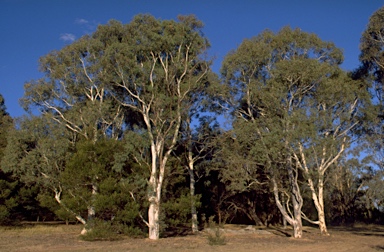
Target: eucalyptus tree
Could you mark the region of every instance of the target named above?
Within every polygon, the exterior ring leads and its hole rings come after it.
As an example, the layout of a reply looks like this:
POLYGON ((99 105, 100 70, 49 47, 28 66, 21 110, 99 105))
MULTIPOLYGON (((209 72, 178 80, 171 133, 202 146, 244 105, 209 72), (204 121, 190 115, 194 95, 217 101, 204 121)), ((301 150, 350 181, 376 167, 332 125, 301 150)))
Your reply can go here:
POLYGON ((224 164, 220 171, 220 179, 226 187, 227 193, 231 197, 228 197, 227 202, 228 208, 233 210, 234 214, 239 213, 245 215, 258 226, 268 225, 268 216, 272 216, 275 211, 272 210, 274 203, 271 199, 270 195, 268 175, 267 171, 260 160, 256 160, 252 151, 256 139, 248 134, 250 129, 245 127, 253 125, 237 124, 233 129, 223 134, 220 139, 220 150, 216 154, 216 158, 223 160, 224 164))
POLYGON ((27 82, 24 86, 25 91, 24 96, 21 100, 23 107, 28 111, 32 111, 36 109, 42 114, 47 115, 57 122, 63 125, 79 137, 95 142, 102 137, 109 137, 117 139, 121 133, 121 128, 124 121, 124 116, 120 107, 114 100, 104 79, 106 71, 101 60, 101 53, 96 42, 85 36, 60 50, 55 50, 40 58, 40 71, 44 73, 44 77, 27 82))
POLYGON ((341 155, 347 147, 349 139, 347 133, 359 123, 355 116, 360 94, 364 96, 363 89, 359 89, 361 83, 353 80, 338 67, 342 61, 342 52, 331 43, 323 41, 315 35, 286 27, 277 33, 266 31, 252 39, 246 40, 233 52, 226 56, 223 64, 222 72, 227 81, 226 88, 234 99, 227 102, 234 108, 234 128, 244 129, 244 133, 236 133, 246 135, 255 162, 263 165, 269 172, 276 203, 283 216, 294 228, 294 237, 300 238, 302 234, 302 214, 303 200, 299 184, 299 175, 303 174, 309 188, 318 213, 318 224, 322 233, 327 233, 325 224, 323 195, 324 181, 324 174, 341 155), (293 208, 292 215, 288 209, 284 208, 280 198, 282 193, 286 195, 293 208), (287 189, 279 189, 279 186, 289 185, 287 189))
POLYGON ((210 71, 202 81, 203 84, 188 93, 188 99, 184 99, 183 105, 182 121, 180 139, 177 144, 184 150, 184 163, 189 175, 189 184, 191 201, 192 231, 194 233, 198 231, 198 225, 196 205, 195 188, 196 181, 195 174, 197 174, 195 168, 197 163, 209 155, 214 149, 212 145, 218 132, 218 125, 214 115, 220 113, 220 108, 214 105, 213 100, 215 95, 214 90, 219 84, 218 76, 210 71))
POLYGON ((198 226, 196 204, 195 186, 196 182, 196 176, 199 172, 196 169, 196 165, 214 152, 214 146, 215 139, 219 133, 219 126, 215 116, 216 115, 220 114, 221 110, 213 101, 216 95, 214 90, 219 86, 218 76, 210 71, 202 80, 203 84, 188 93, 188 99, 183 100, 182 122, 180 132, 180 138, 177 144, 178 150, 174 153, 181 161, 188 172, 191 203, 192 231, 194 233, 198 231, 198 226))
POLYGON ((0 93, 0 161, 4 153, 3 152, 4 149, 7 145, 7 134, 9 129, 13 126, 12 123, 13 121, 11 117, 6 110, 5 101, 2 95, 0 93))
POLYGON ((74 211, 62 201, 63 195, 66 193, 60 179, 61 173, 64 171, 66 162, 71 154, 71 149, 72 143, 68 140, 68 136, 62 132, 58 126, 48 118, 44 117, 33 117, 29 118, 25 117, 20 119, 17 124, 17 128, 9 132, 8 141, 9 143, 4 152, 4 157, 1 164, 5 172, 12 172, 19 180, 28 185, 38 185, 41 189, 53 193, 55 199, 59 205, 84 225, 87 223, 86 218, 80 212, 74 211))
POLYGON ((109 84, 118 103, 129 111, 140 116, 149 142, 151 161, 149 169, 150 173, 148 181, 148 200, 149 204, 148 215, 149 239, 159 239, 160 223, 159 223, 161 199, 161 193, 168 160, 177 143, 182 122, 185 103, 189 98, 189 94, 204 87, 206 77, 210 71, 210 62, 204 59, 203 53, 210 45, 201 32, 202 23, 193 16, 178 16, 179 21, 169 20, 158 20, 148 15, 138 15, 129 24, 125 25, 112 20, 108 25, 99 27, 91 39, 100 41, 100 45, 104 48, 101 59, 105 66, 104 82, 109 84))
POLYGON ((373 13, 366 28, 361 37, 360 48, 361 51, 360 60, 362 64, 357 72, 366 74, 364 77, 370 82, 371 86, 370 90, 371 92, 373 102, 376 107, 376 118, 368 127, 367 134, 370 148, 373 155, 373 159, 372 161, 376 167, 382 170, 384 169, 384 144, 383 140, 384 132, 384 56, 384 6, 373 13))
POLYGON ((208 116, 202 116, 196 115, 199 123, 196 128, 192 129, 192 119, 193 111, 198 111, 194 109, 190 109, 182 126, 181 134, 181 138, 178 143, 180 151, 176 153, 188 172, 191 203, 192 231, 194 233, 198 231, 198 219, 196 207, 196 179, 200 178, 204 172, 198 169, 199 165, 204 162, 212 156, 215 150, 216 137, 220 134, 219 127, 214 117, 208 116))
MULTIPOLYGON (((65 190, 62 202, 73 211, 82 213, 91 206, 94 207, 95 215, 91 217, 96 219, 87 219, 87 229, 92 230, 98 224, 98 220, 103 222, 108 221, 112 222, 116 217, 122 220, 120 212, 123 210, 125 205, 129 205, 133 208, 127 211, 126 215, 132 216, 131 220, 135 218, 135 205, 132 199, 125 197, 122 192, 123 188, 127 186, 123 181, 130 179, 129 172, 130 167, 126 167, 122 170, 114 168, 119 161, 118 157, 122 153, 122 141, 111 139, 102 139, 95 142, 84 140, 76 144, 73 154, 67 161, 64 169, 59 175, 59 179, 62 186, 65 190), (96 184, 98 188, 98 193, 94 194, 89 188, 96 184)), ((132 229, 137 228, 132 225, 132 229)), ((117 164, 125 166, 125 164, 117 164)), ((136 218, 138 216, 136 211, 136 218)))
POLYGON ((373 90, 375 97, 382 105, 384 101, 384 59, 383 51, 384 39, 384 7, 382 7, 373 13, 365 30, 362 35, 360 45, 361 54, 360 56, 360 60, 363 64, 362 66, 364 70, 372 74, 373 80, 373 90))
MULTIPOLYGON (((11 221, 11 213, 13 208, 17 206, 17 200, 12 196, 17 193, 16 189, 18 182, 13 178, 11 173, 4 172, 4 168, 0 165, 0 188, 1 192, 0 199, 0 223, 5 223, 11 221)), ((7 146, 7 139, 9 132, 13 125, 12 124, 13 120, 6 110, 5 101, 2 95, 0 93, 0 163, 4 155, 4 151, 7 146)))
MULTIPOLYGON (((102 62, 98 42, 90 39, 87 35, 60 50, 55 50, 40 58, 40 70, 44 73, 44 77, 26 83, 24 87, 25 91, 24 97, 21 100, 23 107, 28 111, 37 111, 66 128, 71 134, 70 139, 74 143, 82 139, 91 141, 94 143, 103 138, 111 138, 118 139, 121 135, 122 129, 124 122, 124 115, 120 105, 116 103, 103 77, 107 74, 102 62)), ((88 207, 88 216, 92 219, 96 213, 91 203, 88 207)), ((91 189, 93 194, 97 194, 97 183, 95 182, 91 189)))
POLYGON ((318 225, 322 234, 328 235, 325 219, 324 193, 325 179, 329 169, 336 167, 340 159, 345 155, 345 151, 351 147, 351 143, 355 140, 355 136, 353 132, 362 123, 363 113, 361 109, 363 105, 369 103, 369 98, 366 91, 362 86, 362 82, 353 80, 345 73, 336 69, 326 80, 318 82, 316 89, 311 100, 306 105, 309 109, 297 117, 297 130, 302 136, 292 144, 292 151, 295 161, 303 173, 311 192, 313 201, 318 214, 318 221, 309 221, 318 225))

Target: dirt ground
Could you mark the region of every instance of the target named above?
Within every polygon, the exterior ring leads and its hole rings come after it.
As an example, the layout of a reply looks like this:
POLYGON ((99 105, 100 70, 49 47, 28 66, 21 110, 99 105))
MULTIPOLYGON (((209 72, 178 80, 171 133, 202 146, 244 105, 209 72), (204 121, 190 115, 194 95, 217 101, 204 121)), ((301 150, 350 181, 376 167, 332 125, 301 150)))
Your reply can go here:
MULTIPOLYGON (((301 239, 294 239, 290 237, 290 230, 271 228, 266 229, 262 232, 249 234, 245 233, 240 234, 236 233, 225 233, 226 245, 216 246, 209 245, 206 232, 200 232, 200 234, 177 237, 163 238, 157 241, 152 241, 148 239, 131 238, 127 238, 117 241, 102 241, 90 242, 79 239, 79 234, 82 227, 74 225, 57 225, 53 226, 41 225, 34 225, 36 226, 24 228, 0 228, 0 251, 15 252, 30 251, 28 252, 47 251, 113 251, 117 252, 136 251, 150 252, 157 251, 170 251, 174 252, 183 251, 234 251, 239 252, 248 251, 266 251, 270 252, 279 251, 289 252, 308 251, 356 251, 384 251, 384 226, 356 226, 352 228, 338 227, 330 228, 330 237, 321 236, 316 228, 304 227, 304 237, 301 239)), ((225 229, 233 229, 234 227, 229 226, 225 229)))

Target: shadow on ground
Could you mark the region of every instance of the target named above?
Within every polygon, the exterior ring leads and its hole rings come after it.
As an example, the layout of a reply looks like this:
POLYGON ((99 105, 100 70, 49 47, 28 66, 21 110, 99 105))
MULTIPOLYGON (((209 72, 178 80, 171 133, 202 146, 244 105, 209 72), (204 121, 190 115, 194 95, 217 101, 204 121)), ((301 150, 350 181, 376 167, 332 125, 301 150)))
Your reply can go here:
MULTIPOLYGON (((369 226, 361 226, 347 227, 341 226, 343 227, 331 227, 330 230, 334 230, 341 231, 350 232, 357 235, 366 236, 373 236, 384 237, 384 226, 380 226, 376 225, 372 226, 368 225, 369 226)), ((384 250, 384 246, 380 248, 377 248, 383 250, 384 250)))

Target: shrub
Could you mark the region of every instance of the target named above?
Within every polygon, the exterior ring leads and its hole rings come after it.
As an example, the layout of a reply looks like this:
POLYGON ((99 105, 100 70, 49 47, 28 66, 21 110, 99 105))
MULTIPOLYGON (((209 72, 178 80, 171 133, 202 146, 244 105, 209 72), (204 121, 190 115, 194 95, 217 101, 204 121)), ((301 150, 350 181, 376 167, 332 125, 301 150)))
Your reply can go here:
POLYGON ((207 238, 209 243, 209 245, 225 245, 226 243, 227 242, 223 232, 220 229, 220 225, 219 225, 214 222, 213 222, 212 218, 210 218, 209 223, 209 228, 214 231, 213 233, 211 232, 209 233, 207 238))

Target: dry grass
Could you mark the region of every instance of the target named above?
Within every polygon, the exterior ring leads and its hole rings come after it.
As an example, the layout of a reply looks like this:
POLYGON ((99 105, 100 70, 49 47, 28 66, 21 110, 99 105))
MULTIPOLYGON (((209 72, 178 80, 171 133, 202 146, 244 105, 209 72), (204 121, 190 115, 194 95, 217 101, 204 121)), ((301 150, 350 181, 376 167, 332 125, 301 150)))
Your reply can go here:
MULTIPOLYGON (((141 251, 145 252, 162 251, 166 252, 191 251, 234 251, 238 252, 247 251, 283 251, 287 252, 310 251, 384 251, 384 226, 366 226, 362 225, 351 228, 338 227, 330 229, 331 236, 326 237, 319 235, 318 229, 307 227, 304 230, 304 238, 299 240, 289 237, 291 230, 273 229, 268 229, 272 234, 267 235, 259 234, 234 234, 225 233, 227 244, 222 246, 212 246, 208 244, 208 234, 204 233, 177 237, 164 238, 157 241, 152 241, 148 239, 136 239, 125 237, 125 239, 117 241, 100 241, 92 242, 82 241, 79 236, 82 227, 78 225, 36 225, 23 227, 0 228, 0 251, 18 252, 27 251, 35 252, 40 251, 114 251, 118 252, 127 251, 141 251)), ((227 226, 226 228, 236 229, 236 226, 227 226)))

